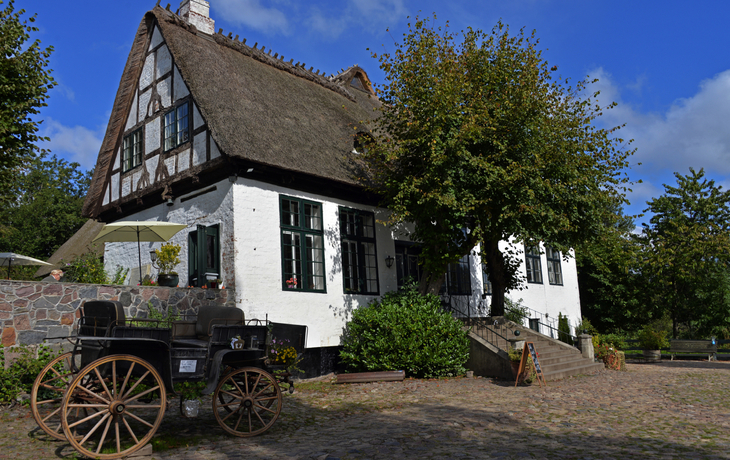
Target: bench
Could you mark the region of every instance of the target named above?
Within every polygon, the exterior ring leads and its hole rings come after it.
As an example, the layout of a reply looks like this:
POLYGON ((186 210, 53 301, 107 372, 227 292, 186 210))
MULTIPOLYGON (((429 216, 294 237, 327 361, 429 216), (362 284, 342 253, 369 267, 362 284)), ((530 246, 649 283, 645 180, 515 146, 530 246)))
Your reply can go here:
POLYGON ((198 348, 207 348, 211 341, 215 343, 222 342, 230 342, 230 332, 240 333, 240 329, 245 325, 244 311, 234 307, 214 306, 201 306, 195 321, 175 321, 172 325, 172 340, 174 346, 198 348), (221 334, 221 327, 225 327, 227 334, 221 334), (238 326, 234 331, 230 326, 238 326))
POLYGON ((708 354, 708 361, 716 360, 717 346, 715 340, 670 340, 670 348, 669 352, 671 355, 671 360, 673 360, 675 354, 685 353, 700 354, 708 354))

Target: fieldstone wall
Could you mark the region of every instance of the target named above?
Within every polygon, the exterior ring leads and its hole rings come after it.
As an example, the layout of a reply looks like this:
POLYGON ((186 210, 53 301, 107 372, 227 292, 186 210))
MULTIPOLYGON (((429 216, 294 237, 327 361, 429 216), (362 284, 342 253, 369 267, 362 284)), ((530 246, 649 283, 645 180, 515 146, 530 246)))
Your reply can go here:
POLYGON ((180 314, 196 314, 198 307, 205 305, 224 305, 235 307, 235 291, 228 289, 181 288, 58 283, 3 280, 0 283, 0 324, 2 333, 0 341, 4 347, 31 346, 43 343, 47 338, 71 336, 75 334, 76 319, 81 315, 80 307, 88 300, 117 300, 122 303, 128 318, 147 318, 148 302, 164 314, 170 308, 180 314))

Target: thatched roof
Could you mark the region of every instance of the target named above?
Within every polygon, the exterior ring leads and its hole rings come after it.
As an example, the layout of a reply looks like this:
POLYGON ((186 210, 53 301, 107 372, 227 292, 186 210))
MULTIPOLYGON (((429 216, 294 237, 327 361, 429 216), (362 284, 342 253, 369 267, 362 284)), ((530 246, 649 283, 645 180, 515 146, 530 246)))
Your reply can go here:
POLYGON ((380 106, 365 72, 360 67, 352 67, 330 79, 292 60, 286 61, 278 56, 218 33, 211 37, 199 32, 176 15, 157 6, 142 21, 126 66, 90 190, 84 208, 84 215, 95 216, 99 214, 103 184, 110 171, 111 157, 123 134, 125 120, 147 46, 147 41, 154 24, 158 25, 177 66, 224 157, 230 160, 242 160, 353 186, 357 185, 348 166, 348 157, 353 148, 353 139, 356 132, 368 130, 362 123, 378 115, 374 109, 380 106), (352 78, 357 78, 360 89, 351 85, 352 78))
POLYGON ((104 243, 96 244, 92 244, 92 240, 97 236, 104 224, 89 220, 46 261, 52 265, 48 266, 41 266, 35 274, 35 277, 47 276, 53 269, 62 268, 60 266, 62 261, 69 262, 78 256, 87 252, 93 252, 100 256, 104 256, 104 243))

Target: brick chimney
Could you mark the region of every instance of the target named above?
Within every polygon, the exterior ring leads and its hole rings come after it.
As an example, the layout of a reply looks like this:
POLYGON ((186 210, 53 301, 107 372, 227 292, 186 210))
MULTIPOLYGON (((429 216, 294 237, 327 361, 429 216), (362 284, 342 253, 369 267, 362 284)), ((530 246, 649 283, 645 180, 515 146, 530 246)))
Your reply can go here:
POLYGON ((182 0, 180 6, 180 16, 184 18, 188 23, 195 26, 198 31, 211 35, 214 34, 215 30, 214 20, 210 18, 209 13, 210 6, 208 1, 204 0, 182 0))

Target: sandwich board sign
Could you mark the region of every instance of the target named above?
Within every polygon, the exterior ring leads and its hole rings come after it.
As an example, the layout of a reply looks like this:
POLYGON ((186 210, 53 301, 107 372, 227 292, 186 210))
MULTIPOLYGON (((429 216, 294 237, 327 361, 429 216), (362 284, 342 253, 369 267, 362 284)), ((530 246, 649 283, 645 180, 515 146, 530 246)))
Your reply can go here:
POLYGON ((515 383, 515 387, 518 384, 520 377, 527 366, 527 360, 528 354, 532 358, 538 382, 539 382, 541 387, 544 383, 546 385, 541 367, 539 361, 539 356, 536 350, 533 342, 526 342, 524 345, 516 380, 515 383))

